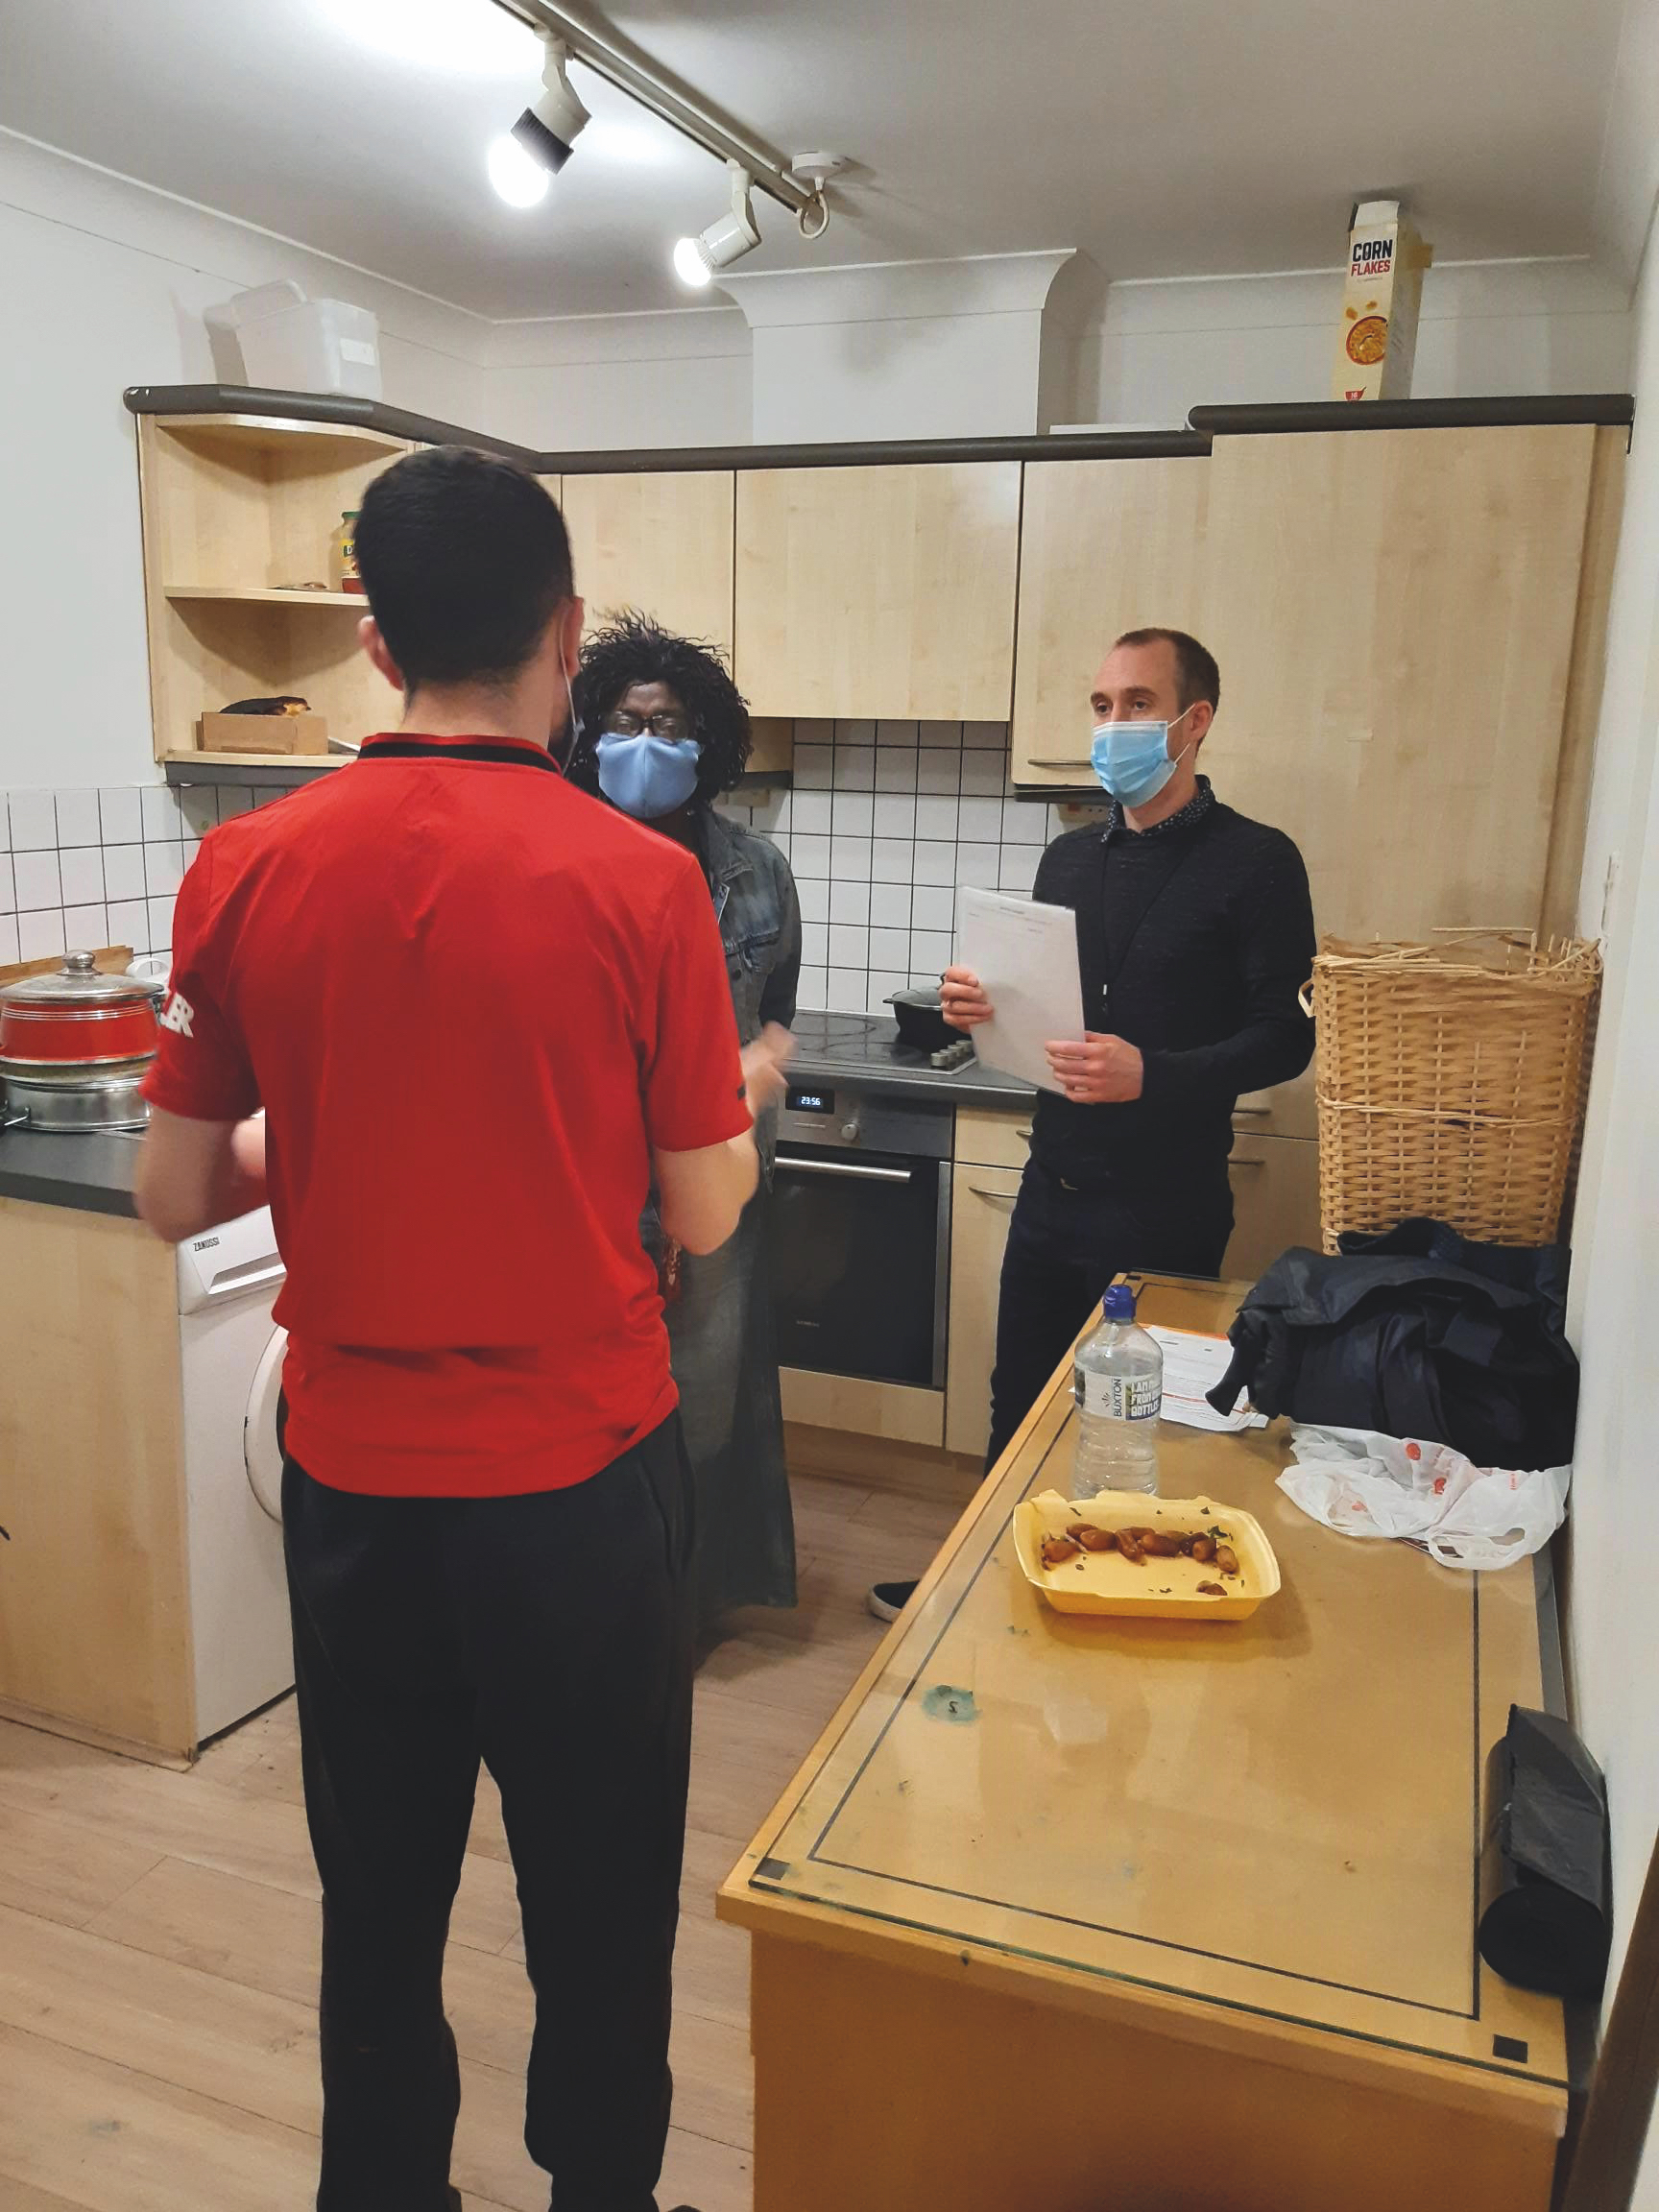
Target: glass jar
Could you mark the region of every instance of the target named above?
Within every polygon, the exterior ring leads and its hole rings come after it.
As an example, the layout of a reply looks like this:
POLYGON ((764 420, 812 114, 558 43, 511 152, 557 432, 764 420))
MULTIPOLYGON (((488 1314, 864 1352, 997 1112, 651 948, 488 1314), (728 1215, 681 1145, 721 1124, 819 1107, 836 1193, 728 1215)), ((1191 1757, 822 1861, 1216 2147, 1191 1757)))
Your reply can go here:
POLYGON ((354 541, 359 510, 344 511, 332 546, 332 573, 334 588, 343 592, 358 595, 364 595, 364 587, 357 568, 354 541))

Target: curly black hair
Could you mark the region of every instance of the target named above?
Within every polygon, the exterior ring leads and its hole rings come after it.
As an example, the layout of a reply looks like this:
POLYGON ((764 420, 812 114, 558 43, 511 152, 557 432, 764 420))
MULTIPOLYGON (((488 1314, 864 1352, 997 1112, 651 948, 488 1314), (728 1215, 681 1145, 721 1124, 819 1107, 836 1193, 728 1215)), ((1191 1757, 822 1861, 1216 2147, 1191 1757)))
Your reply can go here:
POLYGON ((571 693, 584 734, 570 764, 570 780, 589 792, 598 792, 595 742, 604 720, 631 686, 659 682, 673 690, 685 708, 701 750, 694 803, 706 805, 739 781, 753 748, 749 710, 716 648, 673 635, 637 610, 622 610, 586 638, 571 693))

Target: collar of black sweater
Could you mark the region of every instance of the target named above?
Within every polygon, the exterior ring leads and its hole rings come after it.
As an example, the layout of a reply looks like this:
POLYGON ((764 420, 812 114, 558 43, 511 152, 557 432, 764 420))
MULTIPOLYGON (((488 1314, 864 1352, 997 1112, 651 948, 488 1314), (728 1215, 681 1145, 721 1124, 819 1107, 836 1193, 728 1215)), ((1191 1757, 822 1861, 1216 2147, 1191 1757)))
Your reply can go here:
POLYGON ((1102 835, 1107 842, 1119 833, 1150 841, 1195 826, 1216 804, 1209 778, 1201 774, 1196 778, 1196 787, 1193 798, 1175 813, 1144 830, 1135 831, 1128 828, 1121 804, 1114 800, 1102 835))

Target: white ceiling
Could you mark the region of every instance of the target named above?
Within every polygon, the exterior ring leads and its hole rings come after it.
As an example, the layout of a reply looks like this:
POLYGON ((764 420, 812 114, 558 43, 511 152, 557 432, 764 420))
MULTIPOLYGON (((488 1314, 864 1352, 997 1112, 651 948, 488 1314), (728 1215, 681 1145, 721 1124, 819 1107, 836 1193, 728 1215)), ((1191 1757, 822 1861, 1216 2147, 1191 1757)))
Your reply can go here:
MULTIPOLYGON (((1587 252, 1621 0, 1397 0, 1345 8, 1325 0, 617 0, 608 18, 641 48, 784 153, 828 146, 860 164, 826 241, 806 246, 783 208, 757 201, 765 244, 744 270, 1075 246, 1111 279, 1334 265, 1351 196, 1403 188, 1442 259, 1587 252)), ((576 65, 571 76, 596 119, 539 209, 509 210, 486 182, 483 155, 537 88, 537 43, 483 0, 0 0, 0 124, 497 320, 689 304, 666 265, 672 239, 713 220, 726 197, 720 167, 576 65)))

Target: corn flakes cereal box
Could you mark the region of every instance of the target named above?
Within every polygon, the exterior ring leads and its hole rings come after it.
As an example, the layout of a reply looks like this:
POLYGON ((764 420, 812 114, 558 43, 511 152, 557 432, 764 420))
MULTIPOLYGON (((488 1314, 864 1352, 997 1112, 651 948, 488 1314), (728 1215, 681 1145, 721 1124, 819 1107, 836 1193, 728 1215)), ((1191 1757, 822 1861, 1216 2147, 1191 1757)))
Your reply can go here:
POLYGON ((1376 201, 1355 204, 1351 218, 1348 259, 1332 394, 1340 400, 1394 399, 1409 397, 1423 276, 1433 254, 1403 214, 1397 201, 1376 201))

